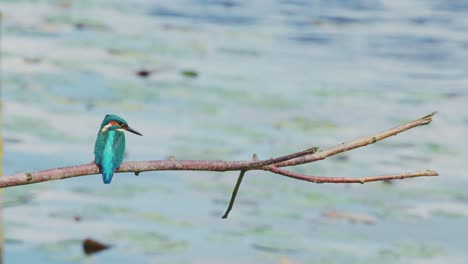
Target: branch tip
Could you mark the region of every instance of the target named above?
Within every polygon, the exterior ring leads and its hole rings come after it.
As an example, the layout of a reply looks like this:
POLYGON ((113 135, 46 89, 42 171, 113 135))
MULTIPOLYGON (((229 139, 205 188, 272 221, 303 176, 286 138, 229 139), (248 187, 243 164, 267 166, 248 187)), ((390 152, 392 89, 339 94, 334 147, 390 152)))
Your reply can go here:
POLYGON ((432 117, 438 113, 438 111, 435 111, 423 117, 424 118, 428 118, 432 117))
POLYGON ((426 120, 428 122, 425 124, 430 124, 428 123, 432 122, 432 120, 433 116, 437 114, 439 112, 435 111, 427 115, 422 117, 423 118, 419 118, 422 120, 426 120))

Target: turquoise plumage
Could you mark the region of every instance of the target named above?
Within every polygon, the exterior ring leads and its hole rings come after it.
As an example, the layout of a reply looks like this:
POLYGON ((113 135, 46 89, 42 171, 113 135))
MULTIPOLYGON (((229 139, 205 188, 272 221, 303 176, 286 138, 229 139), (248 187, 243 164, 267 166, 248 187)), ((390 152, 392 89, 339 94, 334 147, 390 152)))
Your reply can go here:
POLYGON ((129 127, 126 121, 122 118, 115 115, 106 115, 106 116, 101 124, 100 129, 97 135, 94 151, 95 157, 95 164, 99 167, 103 177, 103 182, 108 185, 111 181, 115 170, 121 166, 124 157, 125 149, 125 139, 124 130, 134 133, 141 136, 142 134, 129 127))

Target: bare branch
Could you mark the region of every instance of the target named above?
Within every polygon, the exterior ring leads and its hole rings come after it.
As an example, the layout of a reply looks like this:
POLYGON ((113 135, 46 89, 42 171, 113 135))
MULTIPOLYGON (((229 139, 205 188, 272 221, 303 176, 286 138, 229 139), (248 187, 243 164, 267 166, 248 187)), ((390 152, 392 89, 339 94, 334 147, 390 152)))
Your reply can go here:
POLYGON ((429 124, 432 120, 432 118, 436 113, 436 111, 419 119, 414 120, 388 130, 372 135, 364 137, 359 138, 349 142, 340 144, 322 151, 312 154, 307 155, 293 159, 275 164, 276 168, 277 167, 293 166, 325 159, 326 158, 334 155, 364 146, 375 143, 391 136, 394 136, 404 131, 420 126, 429 124))
MULTIPOLYGON (((317 148, 313 148, 272 159, 253 161, 225 161, 217 160, 213 161, 193 160, 177 160, 173 159, 167 160, 145 161, 127 162, 123 163, 117 172, 132 172, 137 175, 141 172, 150 171, 171 170, 214 171, 238 171, 265 170, 285 176, 313 182, 332 182, 339 183, 364 182, 424 176, 436 176, 438 172, 432 171, 425 171, 414 173, 403 174, 364 178, 348 178, 316 177, 303 175, 281 169, 279 167, 293 166, 316 161, 321 160, 333 155, 371 144, 410 129, 430 123, 435 112, 419 119, 409 122, 397 127, 370 136, 364 137, 317 152, 317 148)), ((57 168, 33 172, 27 172, 6 176, 0 178, 0 188, 29 184, 80 176, 99 174, 99 169, 94 163, 67 167, 57 168)))
POLYGON ((279 168, 272 166, 268 166, 267 170, 272 172, 278 174, 288 177, 300 180, 317 183, 359 183, 363 184, 367 182, 381 181, 401 179, 412 178, 424 176, 437 176, 439 175, 436 171, 430 170, 421 171, 391 175, 387 175, 370 177, 355 178, 339 177, 312 176, 309 176, 289 171, 279 168))

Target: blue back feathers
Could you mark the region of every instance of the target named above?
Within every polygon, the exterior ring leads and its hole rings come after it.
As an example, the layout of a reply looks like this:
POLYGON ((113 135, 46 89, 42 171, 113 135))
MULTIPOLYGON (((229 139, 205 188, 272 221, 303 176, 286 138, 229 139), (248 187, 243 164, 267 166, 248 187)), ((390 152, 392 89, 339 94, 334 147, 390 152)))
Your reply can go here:
POLYGON ((103 177, 103 182, 108 185, 111 181, 115 170, 119 168, 123 161, 125 150, 125 137, 124 132, 115 130, 121 128, 118 124, 128 124, 124 119, 114 115, 106 115, 98 132, 94 150, 95 158, 95 162, 99 167, 103 177))

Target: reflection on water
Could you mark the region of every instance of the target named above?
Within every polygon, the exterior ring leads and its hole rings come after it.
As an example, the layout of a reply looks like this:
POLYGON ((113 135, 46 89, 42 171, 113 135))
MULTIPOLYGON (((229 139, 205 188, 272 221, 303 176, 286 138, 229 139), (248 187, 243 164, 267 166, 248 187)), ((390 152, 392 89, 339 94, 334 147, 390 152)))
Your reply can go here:
POLYGON ((146 136, 140 138, 127 136, 127 160, 167 159, 170 155, 180 159, 249 159, 255 152, 263 159, 315 146, 323 148, 439 110, 431 126, 416 129, 373 146, 295 169, 304 173, 335 176, 362 176, 437 168, 442 177, 360 185, 313 185, 261 172, 247 173, 234 209, 227 220, 221 220, 238 173, 178 172, 148 172, 136 177, 132 174, 117 174, 110 186, 103 186, 99 175, 13 188, 5 190, 5 255, 8 262, 62 263, 88 261, 81 248, 82 241, 89 237, 113 247, 90 257, 100 263, 120 262, 197 263, 412 263, 432 261, 436 263, 463 263, 467 256, 464 241, 468 208, 462 186, 468 183, 462 172, 467 170, 465 141, 468 125, 466 78, 468 42, 465 12, 467 5, 460 1, 215 1, 211 0, 149 1, 44 1, 40 3, 26 0, 0 2, 4 18, 2 48, 5 115, 5 174, 91 162, 95 135, 104 114, 114 113, 124 117, 146 136))

